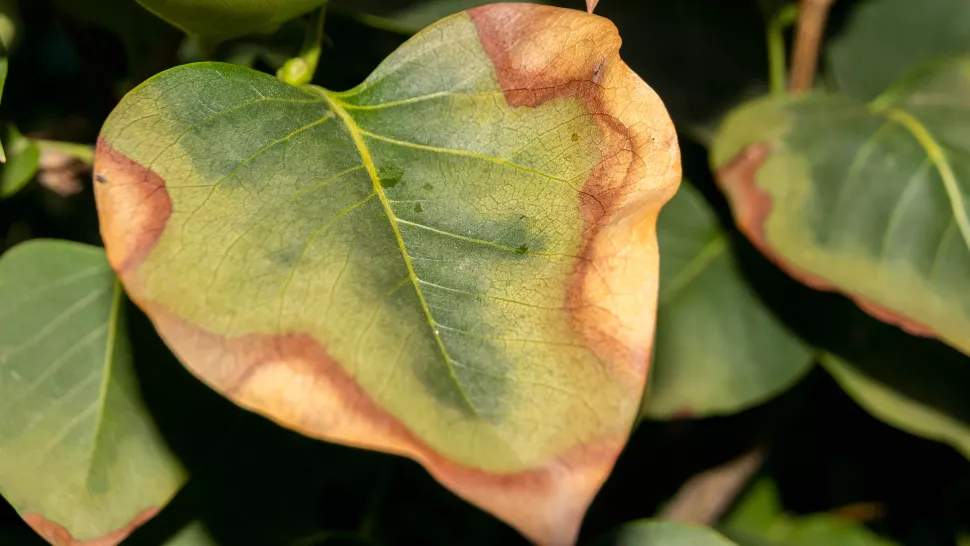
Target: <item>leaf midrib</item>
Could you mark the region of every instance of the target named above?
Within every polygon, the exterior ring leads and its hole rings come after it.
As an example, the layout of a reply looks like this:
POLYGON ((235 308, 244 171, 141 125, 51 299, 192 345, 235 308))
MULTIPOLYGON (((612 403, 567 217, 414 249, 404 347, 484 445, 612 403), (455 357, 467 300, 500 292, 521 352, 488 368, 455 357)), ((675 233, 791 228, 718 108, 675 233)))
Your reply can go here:
POLYGON ((449 373, 466 404, 477 417, 482 418, 477 409, 460 382, 452 360, 437 329, 436 324, 424 294, 421 288, 409 254, 405 245, 403 237, 397 224, 397 218, 392 209, 383 188, 369 149, 363 139, 362 130, 344 108, 339 100, 331 96, 329 91, 319 88, 313 89, 320 93, 343 123, 350 134, 368 174, 371 178, 374 190, 380 201, 389 222, 402 255, 410 280, 418 298, 432 334, 448 368, 449 373))

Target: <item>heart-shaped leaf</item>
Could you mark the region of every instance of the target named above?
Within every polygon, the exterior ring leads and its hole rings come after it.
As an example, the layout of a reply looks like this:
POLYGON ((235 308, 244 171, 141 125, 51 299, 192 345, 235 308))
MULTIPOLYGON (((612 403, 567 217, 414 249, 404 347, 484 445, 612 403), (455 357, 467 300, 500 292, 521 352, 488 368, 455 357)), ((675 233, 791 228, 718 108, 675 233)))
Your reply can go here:
POLYGON ((895 81, 920 64, 944 56, 970 53, 970 3, 965 0, 932 0, 917 2, 910 0, 870 0, 856 3, 847 23, 833 42, 829 50, 835 79, 843 92, 852 98, 867 100, 874 98, 895 81))
POLYGON ((734 543, 710 529, 704 527, 661 520, 640 520, 624 525, 607 537, 597 542, 597 546, 736 546, 734 543))
POLYGON ((966 353, 970 351, 970 142, 970 58, 965 57, 925 68, 897 85, 869 106, 837 96, 817 94, 793 99, 764 99, 745 106, 733 113, 722 127, 711 158, 740 227, 759 249, 794 277, 815 288, 838 290, 851 296, 866 312, 915 334, 934 335, 966 353))
POLYGON ((190 35, 212 42, 216 42, 248 34, 272 32, 284 22, 306 13, 327 2, 327 0, 136 0, 143 6, 154 14, 190 35))
POLYGON ((0 261, 0 492, 41 535, 57 546, 77 545, 80 540, 106 546, 115 545, 168 501, 184 481, 184 472, 178 460, 172 455, 144 406, 134 372, 122 315, 124 296, 101 249, 59 241, 27 242, 5 253, 0 261))
POLYGON ((132 297, 147 313, 171 348, 193 372, 233 400, 308 435, 413 456, 450 489, 504 519, 539 543, 571 543, 586 508, 625 442, 638 410, 651 347, 657 286, 656 216, 681 179, 676 134, 660 99, 618 58, 619 38, 610 21, 578 11, 526 4, 497 4, 450 16, 418 34, 388 58, 364 83, 347 93, 292 87, 266 75, 231 65, 201 64, 179 67, 151 79, 124 99, 102 128, 95 165, 96 197, 109 259, 132 297))
POLYGON ((741 275, 734 260, 727 235, 702 195, 686 182, 662 211, 658 223, 659 248, 662 256, 655 356, 642 414, 648 418, 701 417, 738 411, 763 401, 783 390, 799 379, 814 363, 811 353, 760 301, 741 275))

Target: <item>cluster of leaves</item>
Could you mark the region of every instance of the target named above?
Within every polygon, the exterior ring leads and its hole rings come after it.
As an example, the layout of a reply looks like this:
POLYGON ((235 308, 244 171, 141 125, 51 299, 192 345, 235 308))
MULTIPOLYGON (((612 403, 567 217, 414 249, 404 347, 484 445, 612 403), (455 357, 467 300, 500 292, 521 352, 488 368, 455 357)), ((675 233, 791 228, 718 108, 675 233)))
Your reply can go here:
MULTIPOLYGON (((346 406, 293 392, 296 383, 281 383, 270 403, 264 385, 282 381, 276 374, 259 375, 259 389, 230 374, 227 361, 310 357, 267 353, 265 345, 230 345, 250 332, 286 333, 285 324, 345 333, 352 353, 371 351, 370 362, 399 364, 416 319, 381 318, 381 304, 356 323, 355 301, 385 302, 404 284, 379 285, 380 297, 359 273, 347 277, 360 284, 325 325, 319 317, 287 318, 286 291, 294 302, 335 299, 328 286, 314 286, 312 277, 341 278, 356 248, 337 233, 318 256, 308 240, 367 202, 380 207, 395 226, 393 245, 361 242, 361 255, 405 255, 409 281, 468 289, 500 285, 505 274, 534 305, 559 271, 534 265, 569 249, 569 216, 541 226, 559 194, 467 194, 494 173, 474 162, 489 161, 503 181, 547 169, 568 185, 578 168, 533 133, 563 132, 577 161, 598 158, 582 146, 597 138, 568 105, 535 118, 489 108, 505 88, 477 78, 476 43, 457 24, 437 23, 431 37, 406 43, 359 87, 340 94, 305 85, 326 82, 330 88, 351 87, 400 41, 444 16, 482 3, 435 0, 378 16, 327 0, 54 2, 71 24, 108 30, 125 50, 96 126, 104 124, 93 177, 108 253, 96 245, 40 238, 23 224, 11 223, 0 258, 0 493, 43 538, 53 544, 485 544, 522 540, 513 531, 435 486, 419 467, 392 457, 309 440, 238 410, 185 372, 154 329, 189 369, 235 402, 308 435, 403 453, 421 461, 440 482, 517 527, 534 540, 553 543, 573 541, 567 520, 563 530, 535 530, 542 508, 497 507, 434 458, 403 443, 337 433, 328 412, 351 413, 346 406), (195 212, 171 221, 181 232, 176 244, 153 257, 138 249, 138 233, 161 227, 151 223, 160 175, 177 205, 191 205, 195 212), (389 45, 353 67, 339 59, 341 32, 375 32, 389 45), (232 181, 231 197, 214 190, 268 147, 267 142, 289 142, 281 154, 232 181), (302 196, 343 177, 375 184, 373 193, 336 190, 323 200, 302 196), (476 226, 460 243, 441 245, 413 230, 476 226), (456 91, 489 98, 461 107, 452 102, 426 106, 414 99, 456 91), (423 251, 449 264, 444 270, 411 263, 423 251), (240 108, 220 126, 197 130, 210 115, 240 108), (444 44, 432 63, 413 62, 418 50, 444 44), (223 336, 214 341, 184 329, 179 319, 223 336), (493 128, 523 133, 522 142, 506 141, 493 128), (379 323, 368 343, 350 334, 379 323), (284 292, 261 290, 283 272, 284 292), (209 311, 191 307, 199 285, 209 311), (465 180, 464 195, 448 194, 455 178, 465 180), (198 59, 226 62, 164 69, 198 59), (436 144, 466 142, 474 152, 436 144), (320 125, 305 142, 293 137, 320 125), (404 115, 378 113, 404 105, 404 115)), ((624 434, 639 412, 641 437, 654 424, 675 425, 766 408, 765 404, 800 382, 819 381, 820 368, 876 418, 904 431, 948 445, 970 458, 970 6, 962 0, 869 0, 836 5, 818 90, 794 97, 777 88, 785 80, 780 23, 794 10, 780 2, 763 1, 752 18, 770 34, 725 52, 750 62, 731 66, 731 85, 718 86, 718 67, 681 77, 671 66, 684 61, 624 26, 628 5, 607 2, 596 9, 617 22, 633 67, 664 98, 685 147, 685 180, 658 218, 660 277, 652 365, 641 409, 625 410, 629 384, 596 378, 566 348, 547 317, 416 290, 441 349, 458 346, 456 324, 480 344, 466 353, 517 354, 504 381, 447 360, 461 396, 445 392, 442 369, 412 386, 390 366, 385 374, 354 371, 358 382, 449 461, 480 470, 488 477, 546 468, 549 453, 557 455, 602 433, 624 434), (499 407, 502 397, 529 396, 540 407, 541 423, 567 423, 570 440, 536 440, 512 457, 454 423, 461 402, 497 428, 508 418, 505 442, 541 430, 537 412, 499 407), (546 344, 541 358, 485 342, 527 332, 546 344), (517 362, 556 362, 560 371, 516 369, 517 362), (507 329, 488 323, 490 330, 467 318, 472 313, 513 325, 507 329), (584 421, 585 409, 610 415, 594 425, 584 421), (775 87, 766 89, 765 41, 775 87), (567 392, 569 404, 534 385, 567 392)), ((594 504, 582 539, 624 545, 894 545, 842 511, 801 517, 784 512, 777 487, 767 476, 755 481, 714 530, 648 519, 597 534, 623 521, 594 504)), ((7 162, 0 172, 3 215, 39 192, 76 193, 42 180, 53 159, 91 165, 95 148, 13 125, 2 135, 7 162)), ((35 58, 15 1, 0 2, 0 84, 35 58)), ((750 5, 720 2, 688 16, 727 28, 750 5)), ((87 228, 54 234, 95 244, 93 203, 85 202, 87 228)), ((691 9, 649 3, 663 24, 691 9)), ((633 445, 614 473, 642 464, 633 445)), ((589 499, 567 488, 552 497, 575 495, 580 517, 589 499)), ((37 539, 15 530, 0 540, 28 544, 37 539)), ((380 259, 360 262, 362 268, 392 270, 380 259)), ((654 515, 652 510, 626 508, 634 518, 654 515)), ((338 340, 327 340, 331 355, 343 354, 338 340)), ((596 502, 611 507, 609 486, 596 502)), ((642 284, 656 286, 647 263, 642 284)))

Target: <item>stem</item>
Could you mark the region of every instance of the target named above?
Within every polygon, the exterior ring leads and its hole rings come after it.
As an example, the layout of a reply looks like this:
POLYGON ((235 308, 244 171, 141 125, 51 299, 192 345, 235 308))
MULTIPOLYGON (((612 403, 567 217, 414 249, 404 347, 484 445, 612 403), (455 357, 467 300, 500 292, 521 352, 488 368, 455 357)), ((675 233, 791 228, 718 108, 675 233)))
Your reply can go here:
POLYGON ((766 34, 768 53, 770 91, 772 95, 783 95, 785 91, 785 83, 787 72, 784 32, 798 20, 799 14, 798 5, 793 3, 782 8, 772 17, 768 25, 766 34))
POLYGON ((831 5, 836 0, 802 0, 800 10, 794 52, 791 79, 789 86, 789 91, 794 94, 802 93, 812 88, 817 67, 819 49, 823 31, 831 5))
POLYGON ((325 3, 317 10, 315 23, 308 27, 302 48, 299 56, 287 60, 277 73, 277 77, 292 85, 303 85, 311 82, 316 71, 321 56, 324 37, 324 26, 327 4, 325 3))

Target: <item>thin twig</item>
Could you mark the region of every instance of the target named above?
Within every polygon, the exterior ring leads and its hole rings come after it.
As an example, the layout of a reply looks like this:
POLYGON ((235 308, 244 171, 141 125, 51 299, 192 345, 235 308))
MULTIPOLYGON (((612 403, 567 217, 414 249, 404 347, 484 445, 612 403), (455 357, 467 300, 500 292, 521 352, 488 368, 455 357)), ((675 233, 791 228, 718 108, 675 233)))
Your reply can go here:
POLYGON ((797 4, 792 3, 782 8, 772 17, 767 26, 766 34, 768 53, 770 90, 772 95, 783 95, 786 91, 785 81, 787 74, 785 43, 785 31, 798 20, 799 9, 797 4))
POLYGON ((817 67, 821 39, 830 8, 835 0, 802 0, 799 15, 795 42, 789 91, 793 94, 802 93, 812 88, 817 67))

